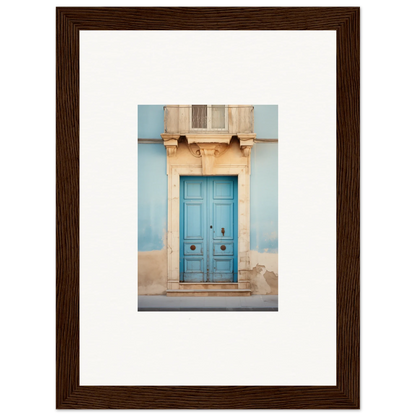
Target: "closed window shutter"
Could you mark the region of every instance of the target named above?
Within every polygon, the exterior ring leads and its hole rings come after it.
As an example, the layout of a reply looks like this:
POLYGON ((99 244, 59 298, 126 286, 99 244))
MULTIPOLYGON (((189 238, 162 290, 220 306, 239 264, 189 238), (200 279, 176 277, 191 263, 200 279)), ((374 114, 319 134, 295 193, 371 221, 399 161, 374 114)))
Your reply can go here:
POLYGON ((207 105, 192 105, 192 128, 202 129, 206 129, 207 127, 207 105))

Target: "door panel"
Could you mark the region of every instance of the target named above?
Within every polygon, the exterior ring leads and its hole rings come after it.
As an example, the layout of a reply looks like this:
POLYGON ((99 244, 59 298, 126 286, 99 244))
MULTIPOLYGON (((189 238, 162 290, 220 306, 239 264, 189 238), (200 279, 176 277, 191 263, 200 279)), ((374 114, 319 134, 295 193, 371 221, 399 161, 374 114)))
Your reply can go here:
POLYGON ((237 177, 181 177, 180 184, 180 193, 181 197, 180 212, 180 280, 184 282, 237 282, 237 247, 238 243, 237 210, 237 177))
POLYGON ((185 199, 190 200, 190 199, 195 200, 193 199, 202 200, 203 198, 203 182, 202 180, 190 181, 190 180, 185 182, 185 199))
POLYGON ((213 255, 216 256, 233 256, 234 251, 234 247, 233 243, 225 242, 214 242, 213 245, 213 255))
POLYGON ((214 187, 213 198, 216 199, 223 199, 221 200, 228 199, 233 199, 233 182, 227 181, 215 180, 214 183, 214 187))
POLYGON ((200 255, 199 256, 203 255, 203 245, 200 241, 199 243, 192 243, 194 244, 188 243, 184 243, 184 254, 187 255, 196 256, 200 255))
POLYGON ((215 260, 214 258, 214 269, 218 274, 231 273, 233 272, 233 269, 232 258, 228 259, 220 259, 216 258, 215 260))
POLYGON ((203 239, 204 229, 205 226, 204 221, 204 206, 202 202, 198 203, 190 202, 185 202, 184 208, 185 210, 184 216, 185 220, 185 226, 184 233, 185 239, 203 239))
POLYGON ((202 282, 203 280, 204 273, 203 266, 204 262, 202 257, 200 258, 185 258, 184 261, 184 273, 187 277, 186 281, 191 282, 202 282))
POLYGON ((233 203, 214 203, 213 218, 214 228, 214 238, 216 239, 221 238, 221 240, 228 239, 233 239, 233 203))
POLYGON ((212 185, 210 188, 212 191, 212 213, 211 218, 213 229, 210 246, 211 272, 212 281, 217 282, 237 282, 237 245, 238 241, 237 222, 237 177, 212 177, 212 185))
POLYGON ((206 186, 206 180, 202 177, 181 177, 180 184, 180 277, 180 281, 185 282, 202 282, 206 280, 207 258, 207 246, 206 237, 207 233, 206 186))

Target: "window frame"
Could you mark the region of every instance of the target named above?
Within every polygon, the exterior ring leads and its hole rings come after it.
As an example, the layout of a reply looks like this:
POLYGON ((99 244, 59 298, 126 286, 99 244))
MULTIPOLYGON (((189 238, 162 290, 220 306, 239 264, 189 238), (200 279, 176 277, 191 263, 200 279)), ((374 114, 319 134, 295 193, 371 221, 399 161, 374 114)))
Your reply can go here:
MULTIPOLYGON (((193 121, 193 105, 190 106, 190 131, 196 131, 223 132, 227 132, 228 130, 228 105, 220 104, 217 104, 213 105, 207 105, 207 127, 205 128, 194 128, 192 123, 193 121), (225 117, 224 120, 224 128, 212 128, 212 107, 219 106, 224 106, 225 117)), ((202 105, 200 104, 195 104, 198 105, 202 105)))

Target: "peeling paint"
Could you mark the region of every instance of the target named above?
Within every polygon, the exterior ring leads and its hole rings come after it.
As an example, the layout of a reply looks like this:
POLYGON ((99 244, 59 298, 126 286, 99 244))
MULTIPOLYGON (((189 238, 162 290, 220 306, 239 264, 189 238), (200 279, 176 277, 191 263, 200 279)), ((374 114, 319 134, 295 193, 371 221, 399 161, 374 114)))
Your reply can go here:
POLYGON ((273 272, 265 271, 264 276, 265 279, 270 288, 270 293, 267 294, 278 294, 278 275, 273 272))
MULTIPOLYGON (((138 252, 138 293, 141 295, 165 295, 167 288, 167 249, 165 246, 162 250, 158 250, 143 252, 138 252)), ((251 290, 253 295, 278 295, 278 275, 277 271, 278 261, 278 255, 275 253, 262 253, 252 250, 250 253, 250 269, 246 271, 251 283, 251 290)))
POLYGON ((249 273, 251 284, 251 290, 253 295, 278 295, 278 253, 260 253, 251 249, 250 254, 250 266, 251 270, 249 273))

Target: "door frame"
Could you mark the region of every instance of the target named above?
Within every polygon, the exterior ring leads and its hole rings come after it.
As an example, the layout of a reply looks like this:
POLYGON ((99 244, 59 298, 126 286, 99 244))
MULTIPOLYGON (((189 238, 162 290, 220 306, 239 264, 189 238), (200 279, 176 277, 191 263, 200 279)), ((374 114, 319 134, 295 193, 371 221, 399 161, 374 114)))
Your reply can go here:
POLYGON ((220 176, 213 175, 195 176, 188 176, 180 175, 180 256, 180 284, 189 283, 203 284, 222 283, 220 284, 238 283, 238 176, 234 175, 220 176), (229 226, 232 227, 232 238, 231 243, 228 237, 224 240, 215 238, 211 230, 215 224, 214 209, 215 203, 225 204, 231 199, 229 198, 222 199, 215 196, 215 181, 219 178, 232 184, 232 218, 229 226), (203 205, 200 214, 203 218, 201 225, 205 231, 201 228, 202 246, 202 250, 200 254, 195 256, 195 253, 189 253, 185 254, 185 245, 198 244, 199 239, 194 237, 185 239, 185 225, 187 220, 185 204, 196 205, 203 205), (202 252, 203 269, 198 274, 202 272, 202 281, 195 281, 191 280, 187 282, 184 280, 186 272, 185 269, 186 260, 200 259, 202 252), (232 281, 219 281, 213 280, 220 272, 215 273, 215 261, 230 260, 229 257, 232 257, 232 281), (202 184, 201 189, 203 204, 199 204, 199 199, 189 198, 186 199, 184 185, 189 181, 202 184), (232 253, 227 253, 225 258, 223 253, 215 254, 215 244, 231 244, 232 253))
MULTIPOLYGON (((167 237, 168 267, 168 275, 167 290, 176 290, 180 289, 180 176, 205 176, 201 164, 185 164, 175 163, 168 155, 167 160, 168 188, 168 233, 167 237)), ((242 158, 245 163, 223 165, 219 164, 214 167, 212 176, 238 176, 238 258, 237 262, 238 272, 238 289, 251 289, 249 274, 250 264, 250 157, 242 158)))

